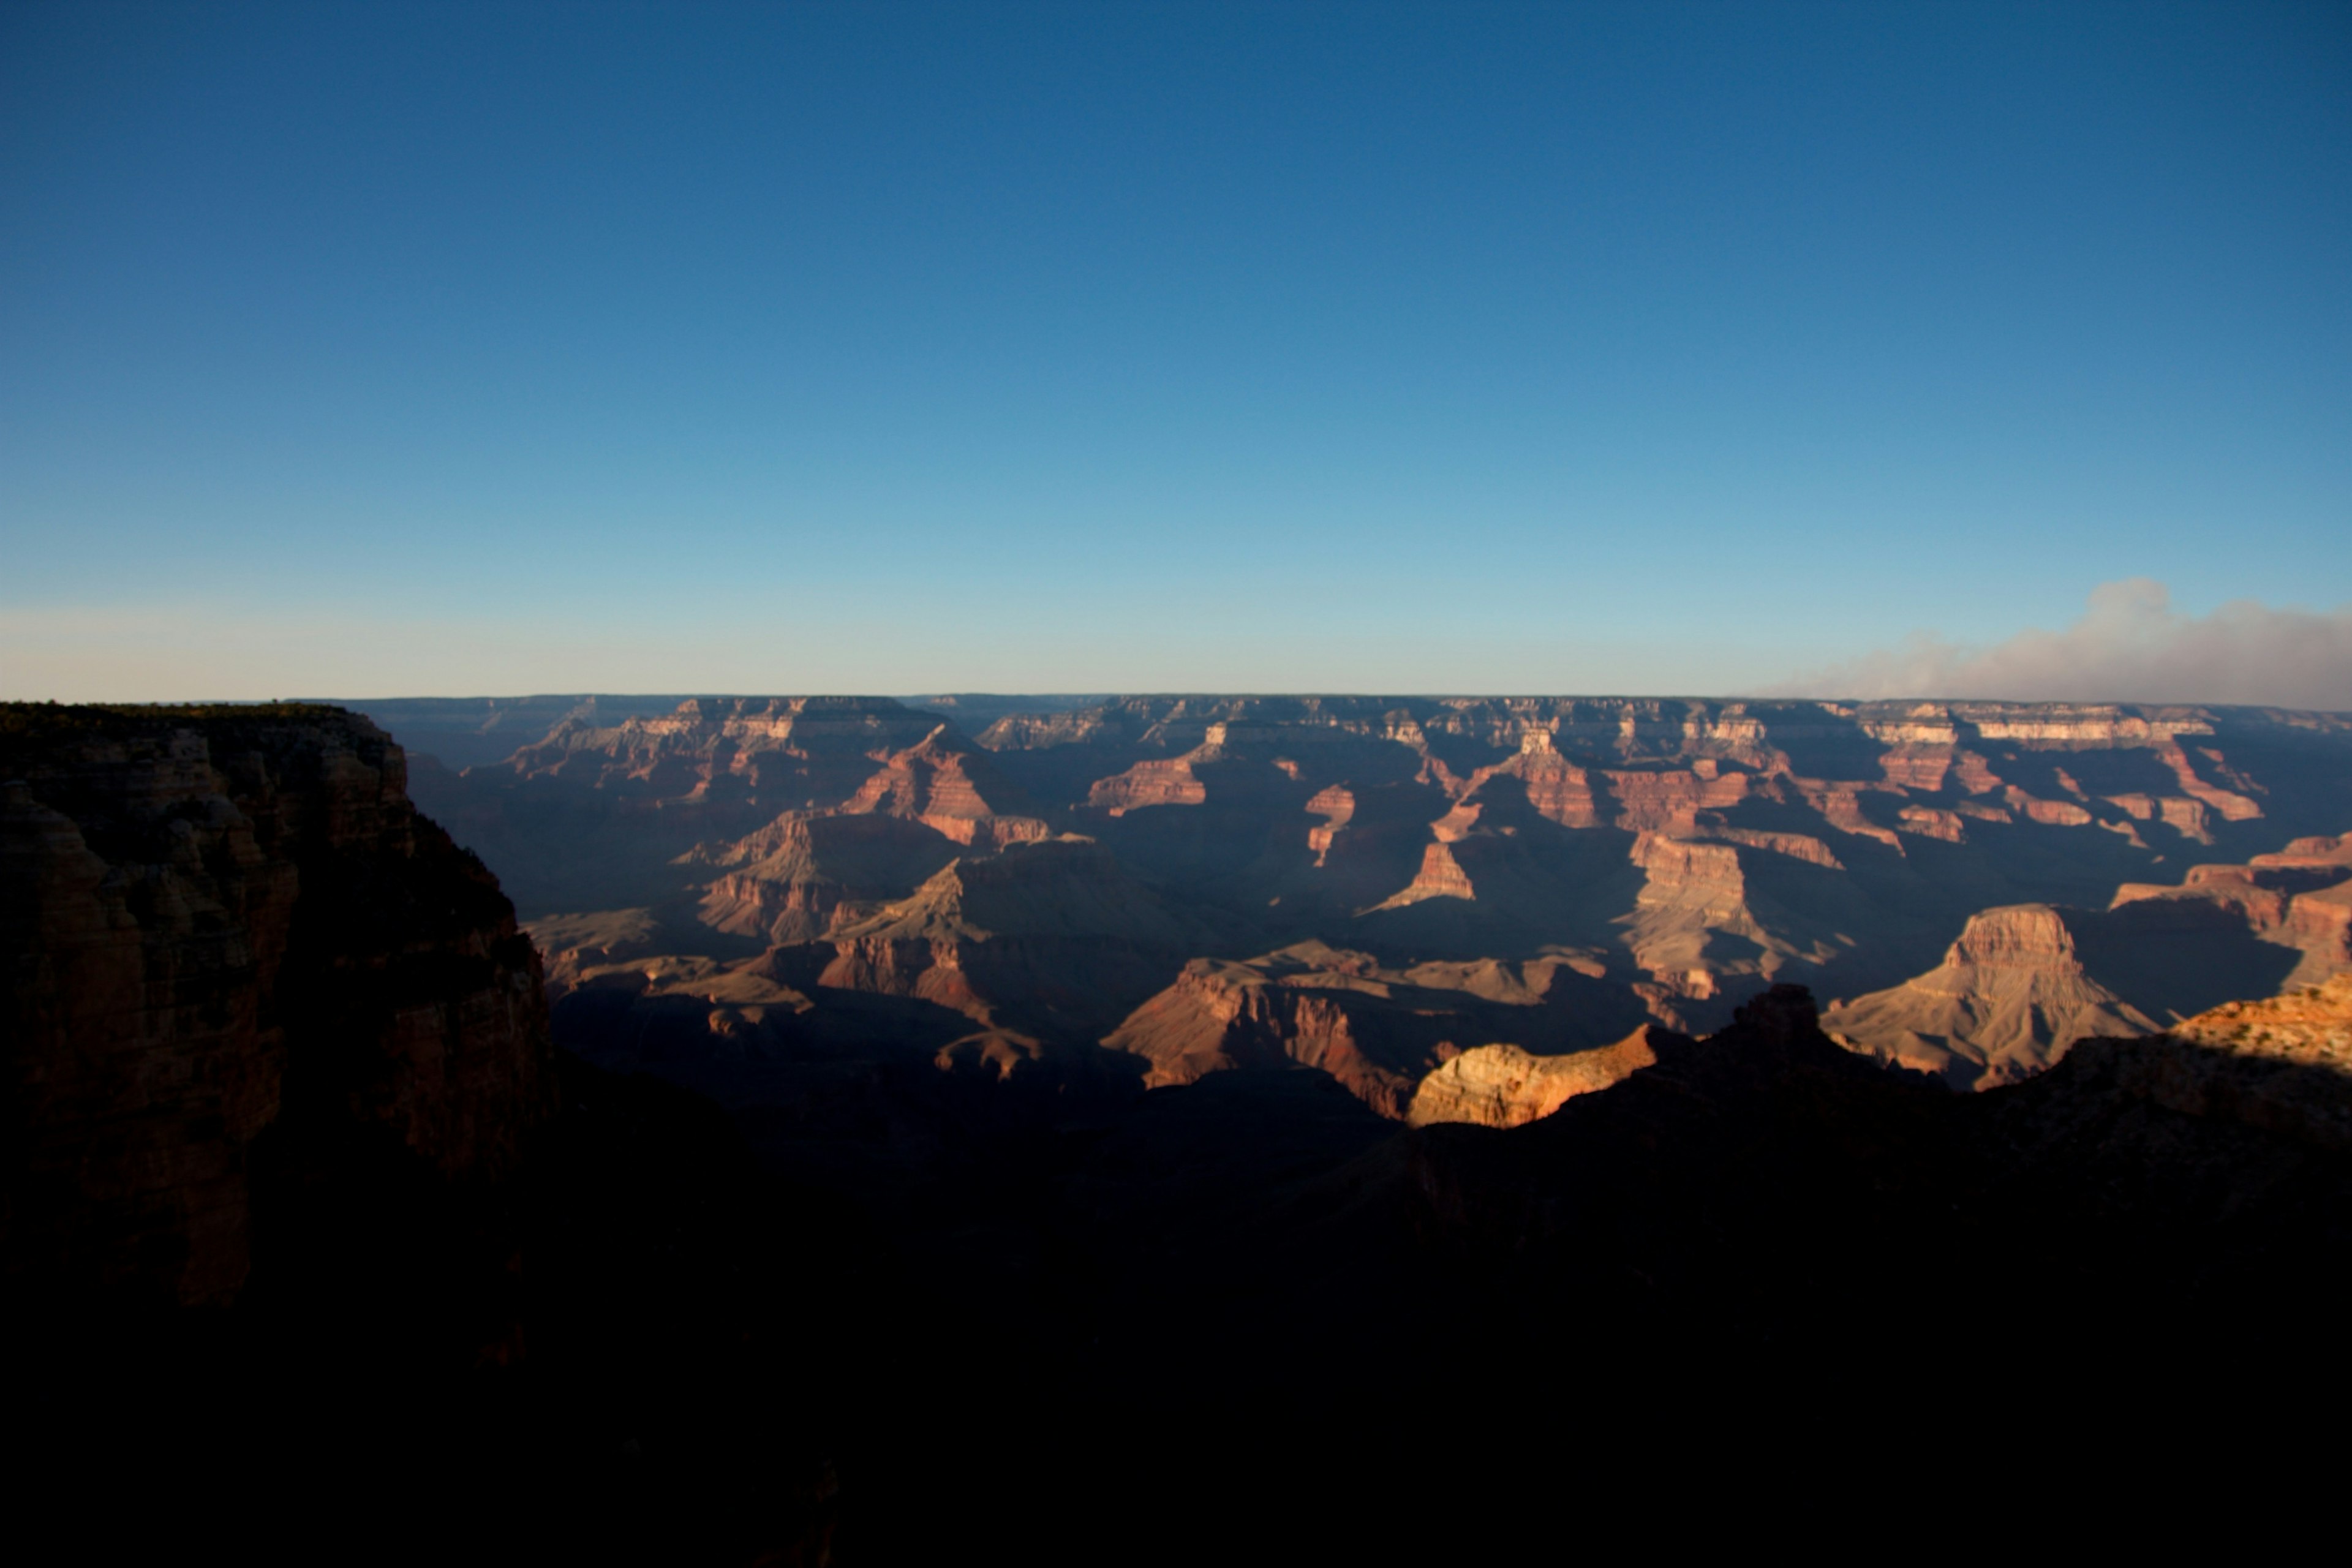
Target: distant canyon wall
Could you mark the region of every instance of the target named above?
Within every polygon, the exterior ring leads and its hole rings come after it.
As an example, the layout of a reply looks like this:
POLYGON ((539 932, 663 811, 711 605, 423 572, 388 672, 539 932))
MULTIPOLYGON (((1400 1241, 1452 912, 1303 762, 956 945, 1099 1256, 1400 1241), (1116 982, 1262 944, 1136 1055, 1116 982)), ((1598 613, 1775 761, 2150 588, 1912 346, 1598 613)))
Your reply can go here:
POLYGON ((495 763, 418 773, 420 798, 491 865, 550 941, 559 973, 635 991, 666 1019, 705 1006, 710 1039, 790 1055, 859 1033, 932 1042, 945 1059, 1092 1061, 1106 1044, 1158 1083, 1273 1056, 1337 1076, 1387 1115, 1405 1115, 1423 1079, 1464 1053, 1500 1044, 1541 1056, 1607 1046, 1645 1023, 1693 1035, 1725 1026, 1739 1002, 1780 981, 1811 986, 1850 1048, 1979 1088, 2044 1069, 2082 1032, 2138 1031, 2344 966, 2340 906, 2352 868, 2322 852, 2268 861, 2352 830, 2352 719, 2331 713, 2176 704, 1164 695, 1020 706, 1017 698, 922 709, 880 698, 694 698, 654 715, 583 700, 495 763), (726 995, 792 992, 750 1035, 726 995), (634 970, 603 933, 626 929, 628 950, 679 962, 634 970), (757 963, 698 1002, 688 978, 757 963))

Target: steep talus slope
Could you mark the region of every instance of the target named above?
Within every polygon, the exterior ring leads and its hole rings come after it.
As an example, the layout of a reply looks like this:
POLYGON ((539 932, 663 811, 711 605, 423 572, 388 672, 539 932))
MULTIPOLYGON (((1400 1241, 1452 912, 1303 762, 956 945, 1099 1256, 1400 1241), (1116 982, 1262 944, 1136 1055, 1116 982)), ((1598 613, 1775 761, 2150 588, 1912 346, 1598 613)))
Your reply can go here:
POLYGON ((919 822, 959 845, 981 852, 1049 837, 1052 829, 1033 815, 1024 792, 995 767, 989 753, 975 748, 941 723, 913 746, 887 756, 881 766, 839 809, 849 816, 880 813, 919 822))
POLYGON ((328 708, 81 709, 16 705, 0 709, 0 959, 7 1058, 6 1257, 19 1291, 80 1289, 201 1303, 236 1298, 253 1261, 257 1213, 285 1234, 324 1220, 310 1209, 316 1193, 408 1167, 445 1179, 494 1178, 513 1167, 528 1130, 553 1109, 540 962, 493 879, 406 801, 402 752, 367 721, 328 708))
POLYGON ((786 811, 757 832, 730 843, 698 845, 677 863, 719 869, 699 903, 700 919, 718 931, 763 935, 777 944, 816 941, 843 921, 862 919, 892 900, 902 898, 962 852, 978 854, 1052 836, 1048 824, 1022 811, 1028 805, 1021 788, 998 773, 988 758, 941 724, 911 747, 877 756, 879 766, 839 805, 786 811))
POLYGON ((818 940, 844 917, 859 918, 891 900, 906 896, 958 855, 957 842, 919 821, 894 815, 789 812, 744 839, 690 850, 684 863, 717 869, 699 903, 701 921, 719 931, 765 936, 778 944, 818 940))

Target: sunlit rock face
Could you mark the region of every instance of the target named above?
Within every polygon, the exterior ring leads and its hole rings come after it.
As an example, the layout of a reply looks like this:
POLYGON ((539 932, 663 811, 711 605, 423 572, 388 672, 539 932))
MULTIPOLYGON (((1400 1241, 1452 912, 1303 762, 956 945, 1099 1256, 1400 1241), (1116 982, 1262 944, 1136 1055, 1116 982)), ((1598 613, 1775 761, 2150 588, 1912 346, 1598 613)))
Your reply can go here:
POLYGON ((331 708, 75 709, 0 706, 0 1017, 9 1105, 5 1252, 13 1288, 26 1295, 200 1303, 233 1300, 252 1265, 257 1164, 320 1142, 369 1142, 442 1180, 493 1179, 515 1164, 526 1131, 552 1106, 547 1017, 538 958, 493 879, 409 804, 402 751, 371 723, 331 708))
POLYGON ((1494 1127, 1514 1127, 1549 1116, 1575 1096, 1601 1090, 1657 1062, 1653 1026, 1647 1026, 1610 1047, 1557 1056, 1537 1056, 1507 1044, 1482 1046, 1449 1060, 1420 1080, 1405 1118, 1415 1127, 1446 1121, 1494 1127))
POLYGON ((2321 985, 2297 988, 2273 998, 2228 1004, 2177 1025, 2155 1039, 2123 1047, 2089 1047, 2126 1092, 2187 1115, 2230 1121, 2333 1152, 2352 1152, 2352 973, 2338 973, 2321 985))

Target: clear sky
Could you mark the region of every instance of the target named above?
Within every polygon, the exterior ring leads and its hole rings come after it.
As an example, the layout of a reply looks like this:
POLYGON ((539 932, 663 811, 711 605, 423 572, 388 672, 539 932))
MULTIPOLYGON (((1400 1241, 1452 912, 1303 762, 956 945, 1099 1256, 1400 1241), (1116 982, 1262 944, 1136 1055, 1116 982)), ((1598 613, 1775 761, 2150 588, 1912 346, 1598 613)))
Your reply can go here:
POLYGON ((0 6, 0 696, 150 698, 601 690, 1255 689, 1728 691, 1758 689, 1929 634, 1968 647, 2073 622, 2099 584, 2152 578, 2192 618, 2237 600, 2327 611, 2352 600, 2352 12, 2345 5, 507 5, 132 6, 0 6))

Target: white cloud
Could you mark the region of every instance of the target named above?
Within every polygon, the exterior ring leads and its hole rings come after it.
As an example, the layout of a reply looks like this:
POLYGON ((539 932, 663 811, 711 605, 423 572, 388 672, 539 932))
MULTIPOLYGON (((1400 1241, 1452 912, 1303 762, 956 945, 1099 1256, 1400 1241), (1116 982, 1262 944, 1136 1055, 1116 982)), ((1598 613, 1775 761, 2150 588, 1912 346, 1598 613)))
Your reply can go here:
POLYGON ((2084 616, 2061 632, 2030 629, 1989 647, 1970 647, 1917 632, 1897 647, 1796 677, 1769 694, 1855 698, 1960 698, 2232 703, 2339 710, 2352 710, 2352 604, 2324 612, 2271 608, 2252 601, 2232 602, 2200 618, 2176 611, 2165 585, 2144 577, 2103 584, 2092 592, 2084 616))

